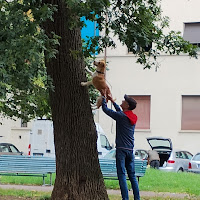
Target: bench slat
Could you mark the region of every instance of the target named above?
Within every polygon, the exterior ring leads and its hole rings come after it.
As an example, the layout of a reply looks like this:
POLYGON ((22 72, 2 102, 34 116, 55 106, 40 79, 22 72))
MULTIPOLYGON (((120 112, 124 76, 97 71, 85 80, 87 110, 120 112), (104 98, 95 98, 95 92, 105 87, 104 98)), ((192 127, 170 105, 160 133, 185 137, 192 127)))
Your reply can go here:
POLYGON ((4 155, 0 156, 0 174, 2 175, 15 176, 36 176, 43 177, 43 184, 45 184, 44 176, 45 177, 48 175, 46 174, 50 174, 50 184, 52 184, 52 179, 51 181, 52 173, 56 173, 56 165, 55 158, 44 157, 28 156, 17 156, 7 155, 4 155))
MULTIPOLYGON (((28 175, 28 174, 37 176, 41 176, 42 173, 43 180, 44 182, 44 178, 49 172, 50 176, 50 180, 51 178, 51 174, 56 172, 56 165, 55 158, 44 157, 28 156, 19 156, 4 155, 0 156, 0 174, 5 174, 22 175, 28 175)), ((115 179, 117 178, 117 174, 116 163, 115 159, 111 160, 112 159, 99 159, 100 167, 104 178, 107 179, 115 179)), ((145 174, 147 166, 147 160, 143 160, 135 159, 135 173, 137 177, 143 177, 145 174)))
MULTIPOLYGON (((117 179, 117 175, 116 160, 114 159, 99 159, 100 166, 102 174, 105 179, 117 179)), ((147 166, 147 160, 143 160, 135 159, 135 173, 136 177, 143 177, 145 174, 147 166)))

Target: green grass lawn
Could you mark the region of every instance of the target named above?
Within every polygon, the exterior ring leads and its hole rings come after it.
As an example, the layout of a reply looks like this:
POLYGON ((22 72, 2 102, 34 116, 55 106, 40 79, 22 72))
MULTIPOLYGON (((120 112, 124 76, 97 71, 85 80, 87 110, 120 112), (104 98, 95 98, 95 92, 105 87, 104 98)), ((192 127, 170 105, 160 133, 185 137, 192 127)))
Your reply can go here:
POLYGON ((0 189, 0 197, 3 196, 10 196, 23 197, 37 199, 43 200, 44 198, 44 200, 50 198, 51 193, 50 192, 46 192, 30 191, 22 190, 6 189, 0 189))
MULTIPOLYGON (((194 195, 200 197, 200 174, 184 173, 163 172, 158 170, 151 169, 147 169, 145 176, 140 178, 139 186, 141 191, 167 192, 176 193, 186 193, 190 195, 194 195)), ((9 177, 5 176, 1 176, 0 178, 0 182, 3 183, 15 184, 36 185, 42 185, 42 178, 40 177, 17 177, 13 176, 9 177)), ((119 189, 118 181, 110 180, 105 180, 105 184, 107 189, 119 189)), ((48 185, 49 181, 49 177, 48 176, 45 180, 45 181, 48 185)), ((53 180, 53 184, 55 179, 55 175, 54 173, 53 180)), ((129 186, 130 188, 130 184, 129 182, 129 186)))
MULTIPOLYGON (((200 174, 186 173, 187 172, 182 173, 168 172, 164 172, 157 170, 151 169, 147 169, 145 176, 140 178, 139 186, 141 191, 148 191, 161 192, 182 193, 186 193, 191 195, 200 196, 200 174)), ((112 189, 119 189, 118 182, 118 181, 105 180, 106 187, 112 189)), ((129 189, 130 187, 130 183, 128 183, 129 185, 129 189)))
MULTIPOLYGON (((0 183, 5 184, 10 184, 27 185, 43 185, 43 181, 42 177, 26 176, 0 176, 0 183)), ((47 177, 45 177, 45 184, 50 184, 50 175, 47 175, 47 177)), ((52 175, 52 181, 54 185, 55 182, 55 174, 52 175)))
POLYGON ((142 179, 141 177, 140 186, 140 190, 147 191, 169 192, 180 193, 187 193, 191 195, 193 195, 200 196, 200 174, 186 173, 187 172, 182 173, 170 172, 163 172, 158 170, 154 170, 148 169, 150 170, 147 170, 145 175, 142 179))

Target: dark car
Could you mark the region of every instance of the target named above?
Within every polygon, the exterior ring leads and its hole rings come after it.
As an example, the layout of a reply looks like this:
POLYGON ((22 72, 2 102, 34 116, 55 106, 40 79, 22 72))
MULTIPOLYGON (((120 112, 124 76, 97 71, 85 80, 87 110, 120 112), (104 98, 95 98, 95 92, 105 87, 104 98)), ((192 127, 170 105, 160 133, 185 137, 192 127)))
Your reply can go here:
POLYGON ((191 159, 193 155, 189 152, 184 150, 176 150, 172 147, 172 143, 170 138, 156 137, 148 137, 147 140, 152 149, 152 150, 156 150, 158 152, 160 159, 160 165, 159 169, 164 171, 168 171, 179 172, 188 171, 188 166, 191 159))
POLYGON ((0 155, 22 155, 23 153, 24 152, 20 152, 13 144, 7 143, 0 143, 0 155))

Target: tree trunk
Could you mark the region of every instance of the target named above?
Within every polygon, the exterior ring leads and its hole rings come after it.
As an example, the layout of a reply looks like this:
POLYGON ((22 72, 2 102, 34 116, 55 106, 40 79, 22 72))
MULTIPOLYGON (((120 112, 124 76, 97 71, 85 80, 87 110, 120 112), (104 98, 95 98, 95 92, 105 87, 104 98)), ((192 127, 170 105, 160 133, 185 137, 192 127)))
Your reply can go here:
POLYGON ((47 34, 50 35, 52 31, 61 37, 58 49, 59 52, 56 59, 51 59, 50 61, 46 61, 47 71, 53 80, 54 90, 50 95, 53 122, 54 126, 54 136, 56 156, 56 179, 52 195, 52 200, 103 200, 108 198, 98 160, 97 143, 97 135, 92 113, 89 102, 88 89, 81 86, 80 82, 86 80, 84 69, 84 62, 82 58, 76 58, 70 53, 74 50, 81 51, 82 46, 81 41, 80 29, 69 30, 68 23, 70 12, 64 2, 64 0, 43 0, 43 3, 49 3, 57 5, 58 10, 54 15, 54 22, 48 21, 44 24, 44 28, 47 34))

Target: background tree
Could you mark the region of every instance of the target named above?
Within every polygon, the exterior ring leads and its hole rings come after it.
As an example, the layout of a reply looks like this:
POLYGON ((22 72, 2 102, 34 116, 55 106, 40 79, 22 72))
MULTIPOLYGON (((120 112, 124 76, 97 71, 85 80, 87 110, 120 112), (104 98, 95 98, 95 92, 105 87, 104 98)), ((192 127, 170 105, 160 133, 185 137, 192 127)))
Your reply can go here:
POLYGON ((80 86, 80 81, 86 81, 84 58, 90 56, 95 52, 97 43, 99 52, 108 46, 116 46, 109 34, 112 33, 135 54, 139 57, 137 62, 143 64, 145 68, 150 68, 154 65, 157 66, 156 59, 161 51, 172 54, 187 53, 192 56, 196 56, 195 47, 183 40, 179 33, 171 32, 167 35, 163 35, 163 29, 168 26, 168 19, 161 16, 161 10, 157 0, 129 0, 125 1, 117 0, 47 0, 16 0, 10 1, 0 0, 0 78, 0 110, 5 116, 22 118, 27 121, 37 116, 52 116, 54 127, 56 158, 56 180, 51 200, 81 199, 88 200, 108 199, 98 161, 98 154, 96 144, 97 136, 89 101, 88 89, 80 86), (83 16, 98 23, 98 29, 105 34, 90 38, 82 47, 81 34, 81 29, 84 23, 79 19, 83 16))

